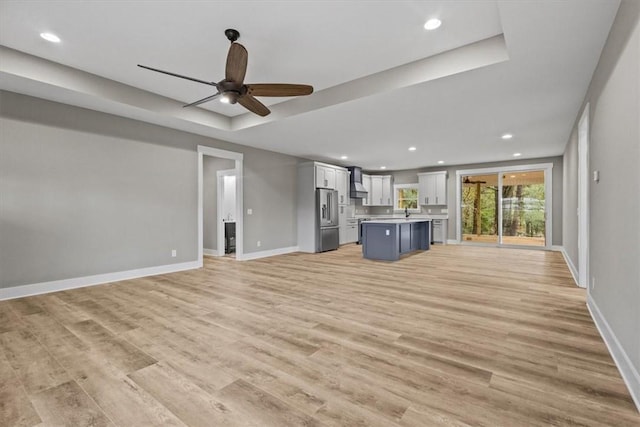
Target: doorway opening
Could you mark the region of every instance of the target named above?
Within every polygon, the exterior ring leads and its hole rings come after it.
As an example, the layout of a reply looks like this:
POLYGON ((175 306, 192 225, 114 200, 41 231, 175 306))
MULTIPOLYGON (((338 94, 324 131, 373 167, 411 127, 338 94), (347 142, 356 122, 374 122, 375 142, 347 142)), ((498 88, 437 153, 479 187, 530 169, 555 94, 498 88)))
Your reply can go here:
POLYGON ((235 256, 235 260, 241 260, 243 256, 243 189, 242 184, 243 154, 204 146, 198 146, 198 264, 202 268, 204 255, 221 256, 235 256))
POLYGON ((236 172, 234 168, 227 170, 217 170, 217 213, 216 217, 217 227, 217 248, 223 252, 218 255, 222 255, 235 257, 236 241, 236 172))
POLYGON ((551 244, 551 174, 552 164, 543 164, 473 170, 457 171, 458 210, 459 219, 457 228, 459 241, 463 243, 548 248, 551 244))

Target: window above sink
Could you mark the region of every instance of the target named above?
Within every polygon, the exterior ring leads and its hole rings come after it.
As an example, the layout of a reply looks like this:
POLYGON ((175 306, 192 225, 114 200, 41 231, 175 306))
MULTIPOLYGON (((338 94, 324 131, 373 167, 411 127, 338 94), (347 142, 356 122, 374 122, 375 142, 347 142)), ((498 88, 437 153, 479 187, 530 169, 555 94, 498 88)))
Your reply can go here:
POLYGON ((419 187, 417 183, 412 184, 394 184, 394 211, 403 212, 407 209, 411 213, 420 213, 421 209, 418 202, 418 189, 419 187))

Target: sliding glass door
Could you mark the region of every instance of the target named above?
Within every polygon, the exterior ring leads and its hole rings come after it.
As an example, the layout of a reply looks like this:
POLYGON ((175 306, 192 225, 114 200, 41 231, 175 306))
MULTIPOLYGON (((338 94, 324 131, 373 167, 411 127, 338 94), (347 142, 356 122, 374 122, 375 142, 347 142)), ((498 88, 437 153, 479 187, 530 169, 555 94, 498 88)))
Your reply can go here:
POLYGON ((457 171, 459 200, 458 205, 459 220, 458 229, 458 237, 462 243, 470 243, 544 247, 548 245, 549 227, 550 219, 547 214, 550 210, 550 190, 551 164, 540 165, 522 166, 477 170, 457 171))
POLYGON ((468 242, 494 243, 499 243, 498 210, 499 197, 498 194, 498 174, 488 174, 486 175, 466 175, 462 177, 462 213, 461 217, 462 223, 462 240, 468 242))
POLYGON ((546 224, 545 194, 544 171, 537 170, 518 173, 508 173, 503 175, 502 184, 502 243, 516 245, 545 246, 546 224))

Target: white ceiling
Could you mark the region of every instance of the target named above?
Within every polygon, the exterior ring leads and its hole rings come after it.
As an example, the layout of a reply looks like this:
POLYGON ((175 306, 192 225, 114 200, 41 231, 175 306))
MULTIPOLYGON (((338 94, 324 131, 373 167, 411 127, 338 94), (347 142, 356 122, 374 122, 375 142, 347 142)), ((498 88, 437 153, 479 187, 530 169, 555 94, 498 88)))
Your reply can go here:
POLYGON ((359 165, 367 169, 403 169, 435 165, 437 160, 458 164, 511 159, 514 152, 522 152, 522 158, 561 155, 618 7, 619 0, 513 1, 377 1, 363 2, 301 1, 126 1, 1 1, 0 6, 0 45, 85 72, 64 69, 50 62, 4 53, 0 60, 0 87, 6 89, 169 126, 251 146, 334 163, 359 165), (222 80, 228 44, 223 30, 236 27, 250 56, 246 82, 286 82, 312 84, 317 92, 304 99, 261 98, 274 112, 264 120, 246 113, 241 107, 211 102, 189 112, 179 106, 212 94, 210 87, 140 69, 138 63, 210 81, 222 80), (429 17, 438 17, 444 22, 440 29, 428 32, 421 27, 429 17), (44 31, 56 33, 63 41, 53 45, 38 37, 44 31), (483 44, 491 37, 503 45, 504 54, 483 44), (516 135, 509 142, 499 139, 504 131, 516 135))

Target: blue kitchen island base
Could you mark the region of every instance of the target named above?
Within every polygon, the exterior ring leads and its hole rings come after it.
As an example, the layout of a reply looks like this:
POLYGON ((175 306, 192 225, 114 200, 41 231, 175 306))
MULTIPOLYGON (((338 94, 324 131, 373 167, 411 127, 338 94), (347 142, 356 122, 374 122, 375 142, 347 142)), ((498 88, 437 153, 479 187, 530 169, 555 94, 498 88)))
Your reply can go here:
POLYGON ((362 223, 362 239, 363 257, 369 259, 394 261, 399 259, 401 255, 418 250, 429 250, 430 244, 430 220, 420 219, 400 219, 396 220, 367 221, 362 223))

